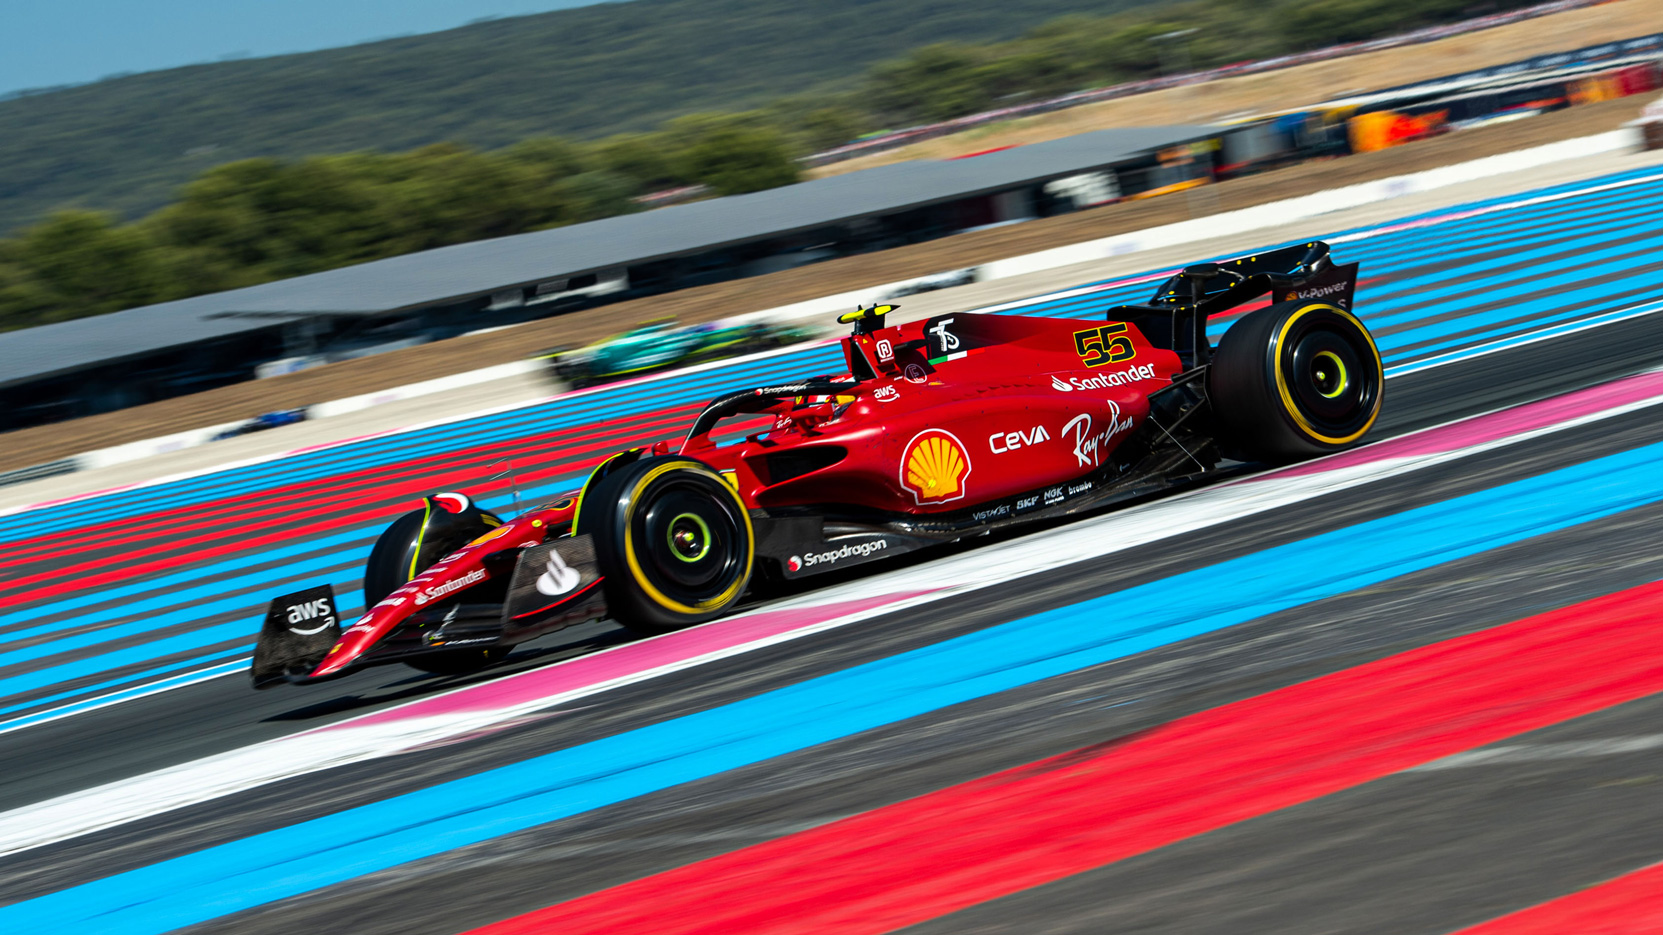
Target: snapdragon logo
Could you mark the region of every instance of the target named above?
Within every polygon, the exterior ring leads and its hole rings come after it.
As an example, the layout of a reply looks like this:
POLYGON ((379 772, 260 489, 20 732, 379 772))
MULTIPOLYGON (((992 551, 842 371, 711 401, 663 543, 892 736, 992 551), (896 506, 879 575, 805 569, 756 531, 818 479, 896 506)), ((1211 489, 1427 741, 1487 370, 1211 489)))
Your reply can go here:
POLYGON ((836 549, 818 553, 805 553, 801 556, 792 556, 787 563, 787 569, 793 572, 817 565, 834 564, 839 561, 853 557, 866 558, 876 552, 887 549, 888 541, 884 539, 876 539, 863 542, 845 544, 836 549))
POLYGON ((1088 377, 1069 377, 1066 383, 1057 376, 1051 376, 1052 387, 1060 392, 1071 392, 1077 390, 1098 390, 1122 386, 1142 380, 1153 379, 1156 375, 1152 363, 1130 367, 1118 372, 1099 374, 1088 377))
POLYGON ((481 569, 474 569, 458 578, 434 586, 418 592, 415 596, 415 602, 419 607, 431 601, 440 599, 454 592, 486 578, 486 573, 481 569))

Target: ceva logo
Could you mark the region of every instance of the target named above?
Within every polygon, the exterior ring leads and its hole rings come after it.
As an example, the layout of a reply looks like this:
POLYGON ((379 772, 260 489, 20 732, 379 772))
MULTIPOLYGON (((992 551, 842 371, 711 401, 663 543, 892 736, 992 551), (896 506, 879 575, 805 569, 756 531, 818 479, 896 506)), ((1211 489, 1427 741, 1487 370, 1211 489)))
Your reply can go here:
POLYGON ((1005 453, 1047 441, 1052 438, 1041 424, 1027 431, 1020 430, 1013 432, 996 432, 989 436, 990 450, 995 453, 1005 453))

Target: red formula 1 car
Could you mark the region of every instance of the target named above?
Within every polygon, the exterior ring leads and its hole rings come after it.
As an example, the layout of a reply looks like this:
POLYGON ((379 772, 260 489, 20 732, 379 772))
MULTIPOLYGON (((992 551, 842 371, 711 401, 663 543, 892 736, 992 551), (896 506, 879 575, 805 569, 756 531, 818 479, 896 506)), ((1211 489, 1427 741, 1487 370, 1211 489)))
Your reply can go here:
POLYGON ((431 672, 456 673, 483 667, 523 642, 562 627, 608 615, 631 628, 653 634, 705 621, 735 609, 757 578, 793 579, 873 561, 1015 524, 1061 516, 1207 480, 1222 473, 1221 462, 1279 462, 1340 450, 1361 440, 1380 412, 1384 376, 1377 347, 1351 310, 1357 267, 1333 265, 1320 241, 1225 262, 1191 265, 1162 284, 1148 305, 1109 307, 1102 322, 964 313, 888 327, 883 305, 842 316, 854 331, 843 343, 848 372, 732 393, 709 403, 679 444, 623 451, 600 464, 579 491, 505 522, 458 493, 437 493, 388 528, 373 548, 363 576, 367 613, 342 633, 328 585, 273 600, 253 661, 255 686, 326 679, 369 665, 398 661, 431 672), (725 418, 772 416, 771 428, 719 447, 711 434, 725 418), (1208 317, 1268 295, 1272 301, 1236 321, 1215 348, 1205 336, 1208 317))

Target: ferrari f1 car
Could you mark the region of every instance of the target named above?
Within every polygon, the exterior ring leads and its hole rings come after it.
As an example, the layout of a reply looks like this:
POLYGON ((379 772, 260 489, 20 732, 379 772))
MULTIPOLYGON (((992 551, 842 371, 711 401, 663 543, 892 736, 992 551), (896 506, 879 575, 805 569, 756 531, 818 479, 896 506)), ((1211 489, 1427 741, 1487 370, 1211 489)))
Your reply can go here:
POLYGON ((1349 448, 1365 437, 1380 411, 1384 378, 1378 349, 1351 307, 1358 265, 1335 266, 1325 243, 1314 242, 1223 262, 1190 265, 1163 283, 1148 304, 1108 307, 1101 321, 964 313, 890 326, 885 304, 844 314, 846 372, 729 393, 708 404, 679 443, 623 450, 598 465, 580 490, 505 521, 461 493, 438 493, 392 523, 375 544, 364 571, 365 614, 342 632, 329 585, 277 598, 270 606, 251 669, 256 686, 325 680, 371 665, 400 662, 431 672, 460 673, 486 666, 516 645, 565 626, 605 616, 647 634, 698 624, 734 610, 759 579, 799 579, 1038 520, 1050 519, 1207 481, 1249 462, 1282 462, 1349 448), (712 432, 728 418, 772 419, 768 429, 719 446, 712 432), (1207 337, 1208 318, 1248 306, 1214 347, 1207 337))

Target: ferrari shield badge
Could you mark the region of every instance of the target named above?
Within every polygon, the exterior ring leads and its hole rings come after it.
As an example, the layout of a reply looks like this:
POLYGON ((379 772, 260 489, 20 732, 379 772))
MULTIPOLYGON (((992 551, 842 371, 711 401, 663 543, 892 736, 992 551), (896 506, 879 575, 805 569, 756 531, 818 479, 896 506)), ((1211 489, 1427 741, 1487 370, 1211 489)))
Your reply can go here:
POLYGON ((955 436, 943 430, 927 429, 914 437, 904 450, 901 461, 900 481, 920 505, 958 500, 965 495, 965 482, 972 468, 967 450, 955 436))

